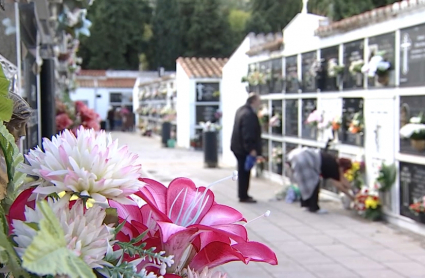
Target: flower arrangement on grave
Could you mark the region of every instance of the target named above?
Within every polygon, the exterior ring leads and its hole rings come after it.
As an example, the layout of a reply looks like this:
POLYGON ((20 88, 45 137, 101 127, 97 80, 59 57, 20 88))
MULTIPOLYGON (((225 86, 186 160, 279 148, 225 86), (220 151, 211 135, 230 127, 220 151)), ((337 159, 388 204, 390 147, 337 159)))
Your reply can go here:
POLYGON ((365 172, 365 163, 361 161, 355 161, 351 162, 351 168, 347 169, 344 173, 344 177, 350 182, 355 189, 360 190, 363 185, 364 185, 364 181, 363 176, 365 172))
POLYGON ((203 129, 204 132, 216 132, 220 130, 221 130, 222 127, 219 124, 208 121, 209 122, 200 122, 199 124, 203 129))
POLYGON ((381 192, 388 192, 396 181, 397 174, 397 170, 395 165, 393 164, 388 165, 384 163, 383 162, 379 170, 379 174, 377 179, 376 182, 376 188, 381 192))
POLYGON ((220 91, 215 91, 212 96, 215 98, 219 98, 220 96, 220 91))
POLYGON ((364 61, 362 60, 355 60, 357 61, 352 61, 349 68, 349 72, 353 75, 355 75, 359 73, 362 73, 362 68, 364 65, 364 61))
POLYGON ((358 112, 354 114, 349 126, 349 132, 353 134, 359 134, 363 131, 364 125, 364 120, 362 114, 363 113, 358 112))
POLYGON ((339 65, 336 58, 333 58, 328 61, 327 73, 328 77, 336 77, 339 75, 343 74, 345 67, 344 65, 339 65))
POLYGON ((378 192, 367 187, 363 187, 359 193, 355 196, 354 207, 357 212, 365 218, 369 220, 376 221, 381 220, 383 215, 382 210, 382 206, 381 201, 379 197, 379 193, 378 192))
POLYGON ((283 154, 282 147, 274 147, 272 150, 272 160, 273 164, 277 165, 281 165, 283 162, 283 154))
POLYGON ((392 68, 392 66, 390 62, 385 58, 385 51, 380 51, 382 52, 379 52, 375 55, 373 55, 369 62, 362 67, 362 72, 366 74, 370 77, 374 77, 377 76, 377 81, 383 85, 388 85, 389 81, 389 73, 392 68))
MULTIPOLYGON (((11 178, 8 185, 6 199, 12 200, 9 207, 3 199, 0 208, 0 238, 2 246, 2 271, 13 277, 83 277, 87 278, 104 277, 174 278, 191 277, 225 277, 225 274, 215 273, 214 268, 231 261, 241 261, 247 265, 250 261, 265 262, 276 266, 277 260, 275 253, 265 245, 248 240, 245 220, 239 211, 216 202, 211 187, 221 181, 228 179, 237 180, 237 172, 230 176, 206 187, 198 187, 190 179, 178 178, 172 181, 168 187, 156 181, 141 177, 141 165, 138 155, 131 153, 126 146, 121 147, 103 131, 87 130, 80 128, 75 135, 68 130, 52 138, 43 140, 43 151, 40 147, 30 151, 27 157, 29 165, 20 164, 14 158, 17 147, 11 141, 4 155, 8 173, 11 178), (19 186, 22 179, 22 172, 38 178, 35 182, 19 186), (143 200, 143 204, 138 205, 138 200, 143 200)), ((0 133, 8 138, 12 136, 3 128, 0 133)), ((260 216, 269 216, 269 211, 260 216)))
POLYGON ((341 128, 342 121, 341 116, 335 116, 332 121, 331 126, 332 124, 332 130, 337 131, 341 128))
POLYGON ((269 126, 272 127, 280 127, 281 125, 281 123, 282 117, 280 113, 275 113, 270 119, 268 123, 269 126))
POLYGON ((168 122, 175 120, 176 116, 176 112, 171 106, 167 105, 162 108, 160 112, 160 115, 163 120, 163 121, 168 122))
POLYGON ((410 211, 417 215, 421 214, 425 214, 425 195, 422 200, 417 200, 412 204, 409 207, 410 211))
POLYGON ((58 132, 64 131, 66 129, 70 129, 75 133, 78 127, 82 126, 87 129, 91 129, 100 130, 100 117, 94 110, 87 107, 83 102, 79 101, 73 102, 70 100, 63 102, 57 98, 56 103, 56 128, 58 132))
POLYGON ((425 150, 425 119, 422 112, 416 117, 412 117, 409 121, 409 123, 403 126, 400 130, 400 135, 401 137, 406 139, 410 139, 412 147, 417 150, 421 151, 425 150))
POLYGON ((317 128, 320 123, 322 123, 323 119, 322 113, 317 110, 313 110, 308 116, 305 122, 308 125, 312 127, 317 128))
POLYGON ((241 82, 248 82, 248 84, 252 86, 265 85, 266 83, 266 78, 265 74, 258 71, 259 70, 254 70, 248 74, 248 76, 242 78, 241 82))

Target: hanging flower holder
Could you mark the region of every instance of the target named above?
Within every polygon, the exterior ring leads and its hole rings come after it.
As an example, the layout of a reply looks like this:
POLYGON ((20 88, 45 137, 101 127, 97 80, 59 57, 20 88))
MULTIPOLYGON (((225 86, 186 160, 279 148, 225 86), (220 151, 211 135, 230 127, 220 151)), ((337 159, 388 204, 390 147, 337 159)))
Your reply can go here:
POLYGON ((377 76, 377 82, 382 85, 384 86, 388 86, 390 78, 389 77, 389 72, 387 71, 388 72, 378 73, 377 76))
POLYGON ((362 87, 363 85, 363 75, 360 73, 356 73, 355 77, 356 81, 356 86, 358 87, 362 87))
POLYGON ((411 139, 411 144, 412 148, 414 148, 416 150, 421 152, 425 150, 425 140, 420 139, 422 140, 411 139))

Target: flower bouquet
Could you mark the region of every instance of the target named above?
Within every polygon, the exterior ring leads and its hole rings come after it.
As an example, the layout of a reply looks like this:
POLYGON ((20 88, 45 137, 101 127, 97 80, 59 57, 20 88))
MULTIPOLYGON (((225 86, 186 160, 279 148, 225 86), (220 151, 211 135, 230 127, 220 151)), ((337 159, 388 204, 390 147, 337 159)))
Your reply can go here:
POLYGON ((241 82, 249 82, 247 83, 251 86, 265 85, 266 83, 266 78, 265 74, 260 72, 257 70, 255 70, 248 74, 248 76, 242 78, 241 82))
MULTIPOLYGON (((233 208, 217 203, 210 188, 218 181, 207 187, 197 187, 191 180, 184 178, 175 179, 168 187, 156 181, 141 177, 141 164, 137 155, 130 152, 126 146, 121 147, 102 131, 98 133, 93 129, 87 130, 81 127, 75 135, 68 130, 52 138, 43 140, 43 151, 40 147, 30 151, 27 157, 29 165, 10 163, 11 153, 5 152, 8 172, 17 174, 23 172, 39 178, 34 182, 17 187, 18 178, 13 174, 6 199, 13 201, 7 206, 3 199, 0 213, 1 271, 13 277, 62 277, 79 278, 111 277, 168 278, 197 277, 225 277, 224 273, 214 273, 213 268, 231 261, 241 261, 246 264, 251 261, 264 262, 274 265, 278 262, 273 251, 261 243, 249 241, 242 214, 233 208)), ((237 179, 237 172, 226 179, 237 179)), ((269 216, 268 211, 262 216, 269 216)))
POLYGON ((78 127, 82 126, 87 129, 91 129, 100 130, 100 118, 98 114, 92 109, 88 108, 82 101, 76 101, 75 103, 70 100, 63 102, 57 99, 56 102, 56 127, 58 132, 62 132, 66 129, 70 129, 75 133, 78 127))
POLYGON ((410 211, 419 217, 420 222, 425 224, 425 196, 421 199, 423 200, 417 200, 412 204, 409 207, 410 211))
POLYGON ((362 73, 362 68, 364 64, 364 61, 362 60, 358 60, 356 61, 352 61, 349 68, 349 72, 353 75, 357 75, 358 73, 362 73))
POLYGON ((336 77, 344 73, 345 67, 344 65, 339 65, 336 58, 333 58, 328 61, 327 73, 328 77, 332 77, 330 78, 336 77))
POLYGON ((339 131, 340 128, 342 123, 341 116, 337 116, 333 118, 332 123, 332 130, 335 131, 339 131))
POLYGON ((377 192, 366 187, 363 187, 359 193, 355 196, 354 207, 357 212, 365 218, 373 221, 377 221, 382 220, 383 213, 382 212, 382 207, 378 192, 377 192))
POLYGON ((376 76, 379 83, 383 85, 388 85, 389 81, 389 73, 392 67, 391 63, 384 58, 385 52, 379 52, 370 59, 369 63, 363 65, 362 70, 362 72, 368 74, 369 77, 374 77, 376 76))
POLYGON ((388 192, 396 181, 397 174, 397 170, 395 164, 387 165, 383 162, 379 170, 379 175, 376 181, 377 183, 377 187, 380 192, 388 192))
POLYGON ((352 185, 352 186, 358 190, 360 190, 364 184, 364 181, 363 176, 365 172, 365 166, 364 162, 355 161, 351 163, 351 168, 346 170, 344 174, 344 176, 352 185))
POLYGON ((349 127, 349 131, 353 134, 360 134, 363 130, 364 126, 363 117, 361 113, 360 112, 356 112, 358 113, 355 113, 349 127))
POLYGON ((280 114, 278 113, 277 113, 272 117, 270 118, 269 122, 269 126, 274 127, 280 127, 281 125, 281 119, 282 119, 280 114))
POLYGON ((403 138, 410 139, 411 143, 411 146, 415 149, 419 151, 424 151, 425 149, 425 120, 422 113, 417 117, 412 117, 409 122, 409 123, 403 126, 400 130, 400 136, 403 138))
POLYGON ((310 126, 315 128, 319 127, 318 126, 323 120, 322 114, 317 110, 313 110, 308 116, 305 123, 310 126))
POLYGON ((164 122, 170 122, 175 120, 176 116, 176 111, 170 106, 166 106, 162 108, 160 112, 160 116, 161 116, 164 122))

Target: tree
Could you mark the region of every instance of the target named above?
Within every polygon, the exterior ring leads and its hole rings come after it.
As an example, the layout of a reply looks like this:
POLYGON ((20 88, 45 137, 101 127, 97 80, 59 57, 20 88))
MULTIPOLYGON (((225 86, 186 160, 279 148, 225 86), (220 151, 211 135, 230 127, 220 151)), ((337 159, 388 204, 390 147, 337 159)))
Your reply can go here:
POLYGON ((353 1, 341 0, 334 0, 333 11, 333 20, 337 21, 342 19, 356 15, 372 9, 374 8, 372 1, 373 0, 358 0, 354 2, 353 1))
POLYGON ((229 25, 225 17, 219 12, 220 6, 220 0, 196 0, 193 13, 191 20, 191 24, 187 34, 187 43, 188 49, 187 54, 188 56, 211 57, 225 57, 230 55, 231 51, 229 44, 229 25))
POLYGON ((283 28, 301 11, 302 5, 302 1, 298 0, 252 0, 250 9, 251 13, 251 17, 247 24, 247 32, 262 33, 271 33, 282 32, 283 28))
POLYGON ((152 31, 149 24, 152 16, 152 9, 147 1, 143 0, 121 1, 123 0, 96 0, 90 10, 88 16, 92 21, 91 36, 83 39, 81 45, 79 53, 83 59, 83 68, 90 69, 115 69, 117 70, 132 69, 136 70, 139 65, 139 55, 147 49, 152 35, 152 31))
POLYGON ((238 46, 244 38, 246 34, 246 25, 250 17, 250 13, 242 10, 237 9, 233 9, 229 11, 228 21, 229 25, 231 34, 232 41, 231 42, 231 46, 232 50, 238 47, 238 46))
POLYGON ((175 62, 181 52, 181 30, 179 29, 180 23, 180 16, 178 8, 178 0, 157 0, 153 21, 153 32, 154 36, 153 43, 155 51, 155 57, 154 66, 159 67, 163 67, 167 70, 175 70, 176 62, 175 62))

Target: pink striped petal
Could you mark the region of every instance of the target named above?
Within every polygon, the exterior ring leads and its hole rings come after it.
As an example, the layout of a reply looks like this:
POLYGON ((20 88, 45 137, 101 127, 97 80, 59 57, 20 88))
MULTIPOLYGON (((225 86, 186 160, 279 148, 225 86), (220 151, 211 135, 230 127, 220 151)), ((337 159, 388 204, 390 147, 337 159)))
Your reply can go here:
POLYGON ((247 222, 243 216, 240 212, 235 209, 225 205, 213 204, 208 213, 204 216, 200 222, 201 223, 199 224, 211 226, 209 225, 231 224, 237 222, 243 221, 247 222))

